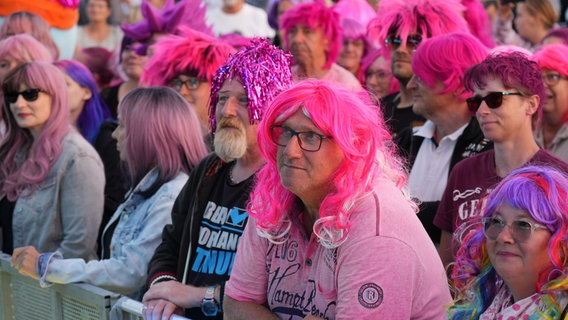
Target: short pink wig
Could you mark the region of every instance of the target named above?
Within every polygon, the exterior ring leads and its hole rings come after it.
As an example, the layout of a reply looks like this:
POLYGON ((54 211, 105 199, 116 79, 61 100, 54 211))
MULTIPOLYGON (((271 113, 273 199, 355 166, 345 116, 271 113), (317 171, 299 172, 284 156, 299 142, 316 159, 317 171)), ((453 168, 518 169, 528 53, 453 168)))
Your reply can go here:
POLYGON ((204 81, 211 82, 214 75, 217 70, 235 50, 230 45, 212 37, 189 28, 183 28, 180 35, 170 35, 162 38, 153 45, 153 54, 146 66, 141 78, 141 82, 148 86, 167 86, 174 79, 181 74, 189 76, 193 76, 204 81))
POLYGON ((51 53, 54 61, 55 60, 59 59, 59 49, 55 43, 50 33, 50 27, 44 19, 37 15, 24 11, 20 11, 11 14, 6 17, 0 29, 0 39, 4 39, 13 35, 26 33, 29 34, 45 46, 51 53))
POLYGON ((336 247, 348 236, 350 222, 350 210, 353 202, 372 191, 376 179, 384 178, 394 181, 401 189, 406 181, 406 176, 402 168, 401 161, 394 149, 390 134, 380 111, 361 95, 353 92, 339 85, 320 80, 308 79, 281 93, 270 105, 258 130, 258 142, 261 154, 267 162, 257 175, 257 183, 251 195, 247 211, 258 220, 258 227, 267 238, 277 242, 284 234, 287 223, 298 223, 296 214, 302 209, 302 204, 298 197, 282 186, 277 166, 277 157, 278 147, 271 138, 271 126, 280 124, 300 109, 324 135, 331 136, 343 153, 344 159, 337 171, 330 178, 335 190, 322 201, 319 211, 319 217, 314 226, 314 231, 325 247, 336 247), (330 234, 341 235, 329 238, 330 234))
POLYGON ((300 24, 307 26, 312 29, 321 29, 325 38, 329 39, 329 47, 326 53, 326 62, 323 69, 329 69, 333 63, 337 60, 342 44, 342 29, 340 23, 339 16, 336 12, 329 8, 320 0, 309 3, 301 3, 286 11, 281 18, 281 24, 284 31, 284 42, 287 49, 289 49, 288 36, 290 30, 295 26, 300 24))
POLYGON ((0 60, 8 57, 20 63, 34 61, 53 62, 54 58, 51 52, 40 42, 28 34, 18 34, 7 38, 0 41, 0 60))
POLYGON ((441 35, 434 38, 428 39, 422 43, 414 54, 412 61, 412 68, 415 76, 419 78, 431 89, 435 88, 437 83, 442 83, 443 89, 436 94, 454 93, 459 94, 458 97, 463 101, 472 95, 470 91, 465 90, 463 83, 464 72, 471 66, 481 62, 488 56, 488 49, 476 38, 470 34, 462 33, 452 33, 445 35, 441 35))
MULTIPOLYGON (((557 72, 565 77, 568 77, 568 46, 561 44, 552 44, 541 47, 539 51, 535 52, 531 58, 531 60, 536 61, 539 65, 542 70, 549 70, 557 72)), ((563 122, 568 122, 568 112, 566 112, 563 117, 563 122)))
POLYGON ((174 0, 167 0, 161 10, 156 9, 145 0, 143 0, 140 8, 144 20, 131 25, 124 23, 121 26, 125 36, 132 39, 136 42, 142 43, 141 47, 136 48, 138 55, 146 55, 146 51, 153 39, 154 35, 160 34, 164 35, 177 33, 178 27, 184 25, 198 31, 205 33, 209 35, 214 35, 210 26, 205 23, 205 16, 206 6, 199 0, 182 0, 174 4, 174 0))
POLYGON ((379 4, 377 17, 369 23, 368 29, 371 36, 378 41, 382 45, 389 34, 398 34, 404 42, 409 35, 415 33, 422 35, 423 39, 430 38, 440 35, 455 32, 469 32, 467 23, 463 17, 464 7, 456 0, 382 0, 379 4))
POLYGON ((169 88, 163 87, 155 87, 153 88, 137 88, 127 94, 121 101, 118 107, 118 111, 124 122, 126 131, 124 147, 127 155, 127 165, 132 181, 136 184, 155 166, 159 171, 159 181, 163 183, 171 180, 180 172, 190 173, 200 160, 208 154, 202 135, 200 123, 197 115, 181 95, 169 88))
POLYGON ((15 201, 20 195, 33 193, 41 182, 45 180, 62 151, 61 142, 64 135, 70 131, 67 87, 63 73, 55 66, 50 63, 42 62, 26 62, 9 72, 2 84, 2 92, 19 92, 21 85, 31 88, 41 89, 51 97, 51 110, 50 115, 39 135, 34 139, 29 130, 19 127, 8 105, 3 102, 3 118, 6 122, 7 132, 0 147, 0 198, 5 194, 10 201, 15 201))

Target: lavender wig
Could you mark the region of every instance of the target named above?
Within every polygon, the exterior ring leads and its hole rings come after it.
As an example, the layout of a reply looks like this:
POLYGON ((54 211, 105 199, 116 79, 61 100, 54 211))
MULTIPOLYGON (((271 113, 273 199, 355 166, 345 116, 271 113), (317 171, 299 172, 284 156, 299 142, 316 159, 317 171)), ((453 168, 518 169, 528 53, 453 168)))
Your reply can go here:
POLYGON ((82 87, 85 88, 91 92, 91 97, 87 100, 77 120, 77 126, 80 132, 86 140, 93 144, 97 138, 100 127, 104 121, 106 119, 110 117, 110 112, 107 106, 99 94, 96 82, 91 72, 84 65, 77 61, 71 60, 61 60, 55 63, 55 65, 60 68, 74 81, 82 87))
POLYGON ((45 46, 51 53, 54 60, 59 59, 59 50, 50 33, 50 28, 46 21, 39 16, 25 11, 21 11, 10 14, 6 17, 0 29, 0 39, 4 39, 13 35, 26 33, 31 35, 45 46))
POLYGON ((20 63, 26 62, 37 61, 47 62, 49 63, 53 62, 54 58, 51 52, 40 42, 28 34, 18 34, 7 38, 0 41, 0 59, 5 59, 6 57, 10 57, 14 60, 20 63))
POLYGON ((153 47, 154 53, 148 62, 141 78, 142 82, 149 86, 166 86, 180 74, 196 77, 204 81, 211 82, 216 71, 227 59, 231 53, 235 51, 230 45, 205 34, 193 30, 188 28, 183 28, 180 35, 170 35, 159 40, 153 47))
POLYGON ((419 34, 425 39, 453 32, 469 32, 467 23, 463 17, 464 6, 457 0, 384 0, 379 3, 378 12, 380 12, 375 19, 370 22, 368 28, 370 35, 382 45, 389 34, 398 34, 404 42, 409 35, 415 33, 419 34))
POLYGON ((464 75, 464 86, 466 90, 473 91, 475 87, 482 88, 486 86, 487 81, 493 78, 500 80, 506 89, 517 89, 525 96, 537 95, 540 99, 537 114, 542 114, 542 105, 547 96, 543 81, 540 66, 535 62, 530 60, 525 54, 518 52, 504 52, 490 55, 480 63, 469 68, 464 75))
POLYGON ((22 194, 29 194, 35 191, 39 184, 45 180, 50 170, 57 160, 62 150, 61 143, 63 136, 70 130, 67 88, 63 73, 50 63, 40 62, 26 62, 11 71, 4 80, 2 87, 2 92, 19 92, 22 85, 28 88, 36 88, 41 89, 51 97, 50 115, 39 135, 34 138, 28 129, 20 128, 17 123, 8 105, 5 102, 2 112, 7 125, 7 132, 0 147, 0 159, 3 159, 0 165, 0 196, 5 195, 10 201, 14 201, 22 194))
POLYGON ((329 40, 329 46, 326 55, 326 62, 323 69, 329 69, 333 63, 337 60, 342 44, 342 30, 339 19, 339 15, 334 11, 326 6, 321 0, 317 0, 314 2, 299 4, 285 12, 280 20, 283 28, 286 48, 289 48, 288 35, 291 29, 298 24, 305 25, 313 30, 319 28, 321 29, 324 37, 329 40))
MULTIPOLYGON (((565 273, 566 267, 566 254, 568 250, 568 177, 555 169, 549 167, 528 166, 516 170, 511 173, 490 193, 483 217, 493 217, 503 204, 507 204, 513 208, 525 211, 538 223, 544 225, 551 234, 548 246, 548 253, 551 263, 550 267, 540 271, 536 291, 543 294, 542 298, 544 305, 539 314, 543 318, 558 319, 562 310, 555 299, 546 293, 559 294, 568 290, 568 279, 565 273)), ((456 297, 454 303, 448 311, 449 319, 470 319, 477 318, 489 306, 496 295, 498 289, 497 282, 503 281, 501 277, 492 266, 487 253, 486 240, 480 222, 474 230, 466 236, 457 254, 453 274, 454 284, 456 288, 456 297)))
POLYGON ((435 88, 437 83, 442 83, 443 89, 436 94, 455 93, 463 101, 471 95, 471 91, 466 91, 463 85, 463 79, 465 71, 471 66, 481 62, 487 57, 488 51, 486 47, 476 38, 470 34, 462 33, 452 33, 445 35, 441 35, 427 40, 422 43, 414 54, 412 61, 412 68, 415 75, 419 78, 430 88, 435 88))
POLYGON ((279 241, 286 233, 287 226, 296 219, 295 214, 303 207, 297 196, 283 187, 277 168, 277 157, 278 147, 271 138, 270 126, 280 124, 300 109, 324 135, 331 136, 343 152, 344 159, 330 180, 335 190, 325 198, 320 206, 319 217, 314 226, 314 232, 324 246, 333 247, 339 246, 348 234, 350 223, 350 211, 355 200, 372 191, 375 179, 386 178, 395 182, 401 189, 406 181, 406 176, 402 168, 401 162, 394 149, 390 134, 381 114, 362 96, 339 85, 319 80, 308 79, 283 92, 271 103, 258 130, 258 142, 261 153, 267 164, 257 173, 257 184, 254 189, 247 209, 258 221, 258 227, 263 235, 272 241, 279 241))
POLYGON ((228 79, 236 79, 242 83, 247 93, 248 103, 248 112, 251 124, 259 122, 262 118, 266 107, 279 93, 293 84, 290 66, 291 56, 278 48, 270 44, 268 39, 254 38, 249 46, 243 48, 233 55, 218 69, 212 82, 210 100, 210 120, 212 133, 215 133, 216 127, 215 113, 218 100, 218 93, 224 83, 228 79))
POLYGON ((124 146, 127 157, 127 166, 134 186, 155 166, 159 171, 159 178, 156 184, 158 186, 174 178, 180 171, 188 174, 207 153, 200 127, 198 116, 181 95, 168 87, 154 87, 152 88, 137 88, 127 94, 119 104, 118 111, 124 123, 126 132, 124 146))
POLYGON ((198 31, 211 35, 214 35, 210 26, 205 23, 205 14, 206 8, 200 0, 182 0, 174 4, 174 0, 166 0, 164 7, 160 10, 156 9, 145 0, 143 0, 140 8, 144 20, 131 25, 123 24, 121 26, 125 36, 143 44, 135 50, 140 55, 145 55, 148 47, 156 34, 176 34, 178 27, 184 25, 198 31))

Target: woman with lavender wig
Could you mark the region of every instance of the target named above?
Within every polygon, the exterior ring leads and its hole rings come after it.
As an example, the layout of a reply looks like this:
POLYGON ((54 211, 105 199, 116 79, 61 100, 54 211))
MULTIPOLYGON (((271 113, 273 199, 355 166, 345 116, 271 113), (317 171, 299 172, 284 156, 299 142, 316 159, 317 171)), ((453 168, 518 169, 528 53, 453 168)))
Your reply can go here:
POLYGON ((189 174, 194 167, 207 153, 202 139, 197 116, 181 96, 169 88, 138 88, 129 93, 119 105, 119 125, 113 134, 117 141, 121 159, 126 162, 132 187, 104 230, 101 244, 103 248, 102 260, 96 260, 87 262, 81 259, 69 259, 58 252, 49 252, 43 249, 41 254, 32 246, 14 249, 12 262, 22 274, 40 279, 40 284, 85 282, 136 298, 141 298, 140 290, 145 282, 148 263, 160 241, 164 225, 171 222, 171 209, 179 192, 187 180, 189 174))
POLYGON ((489 196, 486 209, 473 230, 465 237, 457 254, 453 275, 456 297, 448 312, 448 319, 565 319, 568 311, 568 279, 565 272, 568 266, 566 259, 568 244, 566 236, 568 225, 568 176, 550 167, 529 166, 514 171, 499 183, 489 196))

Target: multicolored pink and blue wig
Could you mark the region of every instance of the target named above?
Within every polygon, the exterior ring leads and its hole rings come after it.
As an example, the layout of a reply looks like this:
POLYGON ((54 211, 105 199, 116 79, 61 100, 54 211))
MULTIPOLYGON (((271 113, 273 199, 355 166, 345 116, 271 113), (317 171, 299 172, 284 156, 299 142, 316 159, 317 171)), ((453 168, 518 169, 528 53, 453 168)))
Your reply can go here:
POLYGON ((495 44, 491 37, 492 33, 492 26, 484 6, 479 0, 462 0, 461 2, 465 9, 464 13, 464 17, 469 27, 470 32, 478 39, 488 48, 493 48, 495 44))
POLYGON ((7 38, 0 41, 0 60, 9 57, 19 63, 35 61, 41 61, 50 63, 54 61, 54 58, 51 52, 40 42, 28 34, 18 34, 7 38))
POLYGON ((141 78, 142 83, 148 86, 167 86, 179 75, 183 75, 195 77, 204 81, 211 82, 216 71, 227 59, 231 53, 235 51, 230 45, 225 43, 210 36, 185 27, 182 27, 180 35, 170 35, 160 39, 153 46, 153 54, 147 63, 141 78))
MULTIPOLYGON (((568 250, 568 177, 551 167, 528 166, 512 172, 504 179, 499 184, 490 194, 483 217, 493 217, 501 206, 506 203, 513 208, 525 211, 538 223, 544 225, 552 233, 548 246, 548 253, 551 263, 550 267, 540 272, 536 292, 543 294, 542 299, 546 307, 533 317, 540 319, 558 319, 562 311, 553 294, 561 294, 568 289, 568 279, 565 271, 568 267, 566 257, 568 250)), ((494 269, 488 256, 482 224, 478 223, 474 231, 466 235, 458 251, 453 271, 453 276, 456 296, 453 304, 448 310, 448 319, 476 319, 488 308, 498 291, 497 283, 502 281, 501 276, 494 269)))
POLYGON ((271 138, 270 126, 281 124, 298 110, 302 111, 324 135, 332 136, 344 154, 344 159, 340 166, 330 179, 334 189, 322 202, 319 212, 319 217, 314 226, 314 232, 324 246, 331 248, 339 246, 349 233, 351 208, 356 200, 372 191, 375 181, 384 178, 394 181, 401 189, 406 181, 406 176, 402 168, 401 162, 394 149, 390 134, 381 114, 367 99, 339 85, 319 80, 310 79, 300 82, 282 93, 274 100, 266 111, 265 116, 258 129, 258 142, 260 151, 267 164, 257 173, 257 184, 252 192, 247 211, 258 220, 259 231, 271 241, 279 242, 286 234, 292 222, 296 223, 297 215, 302 209, 302 204, 298 197, 282 185, 277 167, 277 153, 279 148, 271 138))
POLYGON ((322 0, 317 0, 314 2, 298 4, 284 13, 281 19, 282 28, 284 31, 284 42, 287 49, 291 46, 288 41, 288 35, 293 26, 302 25, 307 26, 313 30, 321 28, 324 38, 329 39, 328 51, 326 53, 326 62, 323 68, 328 70, 337 59, 342 45, 342 30, 338 14, 330 8, 325 5, 322 0))
POLYGON ((13 35, 26 33, 29 34, 45 46, 50 51, 53 60, 59 59, 59 50, 50 32, 50 27, 44 19, 37 15, 24 11, 19 11, 14 13, 13 13, 6 17, 0 29, 0 39, 5 39, 13 35))
POLYGON ((501 81, 506 90, 516 89, 525 96, 537 95, 540 98, 537 115, 542 115, 542 105, 547 97, 543 81, 540 66, 535 62, 530 60, 525 54, 518 52, 500 52, 502 53, 491 54, 480 63, 469 68, 464 75, 464 87, 470 91, 474 91, 474 88, 485 88, 487 81, 494 78, 501 81))
POLYGON ((2 159, 0 166, 0 196, 5 195, 11 201, 16 201, 20 195, 33 193, 41 182, 45 180, 50 170, 58 159, 62 151, 61 142, 64 135, 70 131, 67 88, 63 73, 56 67, 50 63, 42 62, 26 62, 17 67, 8 74, 2 84, 2 92, 20 92, 22 85, 28 88, 36 88, 41 89, 51 97, 51 113, 40 134, 34 138, 29 130, 19 127, 8 105, 4 102, 3 113, 3 118, 6 122, 7 132, 0 147, 0 159, 2 159))
POLYGON ((248 102, 248 112, 251 124, 258 123, 263 117, 264 112, 268 104, 282 91, 291 86, 293 82, 290 67, 291 56, 273 45, 266 39, 254 38, 249 46, 243 48, 236 53, 230 56, 223 66, 218 69, 211 85, 210 104, 210 120, 212 133, 214 134, 216 130, 216 124, 215 113, 218 100, 218 93, 226 80, 235 79, 242 83, 247 94, 248 102))
POLYGON ((137 88, 127 94, 119 104, 118 111, 125 125, 125 141, 124 146, 127 157, 126 162, 133 185, 137 184, 152 168, 157 167, 159 171, 159 177, 154 187, 158 187, 174 178, 180 172, 190 173, 200 160, 208 154, 202 135, 198 116, 181 95, 168 87, 153 87, 151 88, 137 88))
POLYGON ((548 38, 551 37, 555 37, 561 39, 564 45, 568 45, 568 28, 564 27, 557 27, 559 28, 550 29, 547 33, 543 39, 543 41, 548 38))
MULTIPOLYGON (((565 77, 568 77, 568 46, 560 44, 550 44, 542 47, 539 51, 535 52, 531 58, 531 60, 536 61, 539 65, 542 70, 547 70, 554 71, 560 74, 565 77)), ((563 116, 563 122, 568 122, 568 111, 563 116)))
POLYGON ((87 100, 77 120, 77 128, 86 140, 93 144, 97 138, 100 127, 105 120, 111 116, 107 106, 99 94, 96 82, 92 74, 84 65, 77 61, 71 60, 60 60, 54 64, 60 68, 74 81, 82 87, 88 89, 91 93, 91 97, 87 100))
POLYGON ((437 94, 455 93, 462 101, 471 96, 471 91, 464 90, 463 79, 466 70, 473 65, 477 64, 487 57, 488 53, 488 49, 476 38, 470 34, 462 33, 451 33, 446 35, 441 35, 427 40, 420 44, 413 57, 412 62, 412 68, 415 76, 421 79, 429 88, 434 89, 439 82, 443 87, 437 94))
MULTIPOLYGON (((367 71, 370 66, 381 56, 385 59, 386 63, 389 67, 389 73, 390 71, 391 62, 390 57, 390 52, 383 47, 382 46, 378 48, 374 47, 375 46, 371 46, 367 53, 363 58, 361 64, 362 62, 362 78, 360 79, 361 83, 366 84, 367 71)), ((389 95, 399 91, 399 84, 398 80, 391 75, 393 79, 391 87, 389 93, 389 95)))
POLYGON ((383 45, 386 38, 391 34, 399 35, 402 41, 406 42, 407 36, 416 33, 421 35, 423 39, 430 38, 440 35, 455 32, 470 32, 467 23, 463 17, 464 7, 458 0, 384 0, 379 3, 377 17, 369 23, 368 30, 372 38, 378 40, 379 44, 383 45))
POLYGON ((132 25, 122 24, 121 27, 125 36, 132 39, 136 42, 143 44, 135 49, 138 55, 146 55, 147 48, 151 45, 154 40, 154 35, 176 34, 179 26, 185 26, 212 36, 213 32, 210 26, 205 23, 205 16, 206 6, 199 0, 182 0, 176 3, 172 0, 167 0, 161 10, 157 9, 151 5, 145 0, 143 0, 140 8, 143 20, 132 25))

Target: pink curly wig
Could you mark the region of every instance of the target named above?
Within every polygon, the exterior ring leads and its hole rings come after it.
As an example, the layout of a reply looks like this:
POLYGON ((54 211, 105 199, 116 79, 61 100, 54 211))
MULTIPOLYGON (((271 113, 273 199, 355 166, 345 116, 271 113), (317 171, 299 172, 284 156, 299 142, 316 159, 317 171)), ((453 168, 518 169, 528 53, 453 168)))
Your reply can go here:
POLYGON ((139 55, 145 55, 148 47, 155 34, 175 34, 180 26, 184 25, 209 35, 213 35, 212 28, 205 23, 205 14, 206 8, 200 0, 183 0, 175 4, 173 0, 166 0, 164 7, 160 10, 156 9, 145 0, 141 4, 141 12, 144 19, 137 23, 130 25, 123 23, 121 26, 125 36, 130 38, 143 45, 135 49, 139 55))
POLYGON ((370 22, 368 28, 369 34, 382 45, 389 34, 398 34, 404 42, 410 34, 415 33, 422 35, 423 39, 429 38, 453 32, 469 32, 468 25, 462 15, 465 8, 456 0, 383 0, 379 4, 377 17, 370 22))
POLYGON ((302 3, 286 11, 281 18, 281 24, 284 31, 284 42, 287 49, 289 49, 288 36, 290 29, 299 24, 305 25, 313 29, 321 28, 324 37, 330 40, 328 50, 326 53, 326 62, 323 69, 329 69, 333 63, 337 60, 342 44, 342 29, 340 23, 339 16, 336 12, 329 8, 321 1, 316 1, 309 3, 302 3))
POLYGON ((198 32, 186 27, 180 27, 180 35, 170 35, 163 38, 153 45, 153 54, 146 66, 141 78, 141 82, 148 86, 166 86, 180 74, 196 77, 210 83, 217 70, 235 50, 230 45, 205 34, 198 32))
POLYGON ((471 92, 464 89, 463 80, 465 71, 471 66, 481 62, 488 54, 488 49, 476 38, 470 34, 460 33, 452 33, 425 40, 419 47, 412 58, 412 68, 415 75, 419 78, 430 88, 435 88, 437 83, 443 84, 443 89, 436 94, 456 93, 462 101, 471 96, 471 92))
POLYGON ((257 183, 251 195, 247 211, 258 220, 258 227, 264 236, 273 241, 278 241, 286 232, 286 226, 295 221, 297 212, 302 210, 302 204, 297 196, 282 186, 277 166, 277 155, 279 147, 271 139, 271 126, 280 124, 300 109, 311 119, 316 127, 324 134, 332 137, 344 154, 344 161, 330 179, 335 190, 324 199, 320 206, 319 217, 314 226, 314 231, 324 246, 337 247, 348 235, 350 223, 349 218, 351 208, 355 200, 372 191, 375 180, 385 178, 395 182, 401 189, 406 181, 400 158, 396 155, 389 131, 380 112, 363 97, 339 85, 319 80, 310 79, 301 82, 283 92, 270 104, 258 129, 258 142, 260 151, 267 164, 257 173, 257 183))

